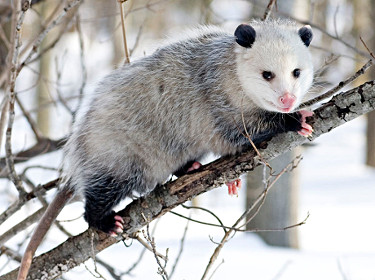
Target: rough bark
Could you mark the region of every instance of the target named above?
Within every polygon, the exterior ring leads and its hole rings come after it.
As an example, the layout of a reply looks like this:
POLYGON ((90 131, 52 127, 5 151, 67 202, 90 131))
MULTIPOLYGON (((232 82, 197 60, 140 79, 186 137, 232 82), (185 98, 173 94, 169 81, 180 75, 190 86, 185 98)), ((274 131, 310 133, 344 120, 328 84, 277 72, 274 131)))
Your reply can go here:
MULTIPOLYGON (((130 234, 136 232, 148 223, 164 214, 184 202, 200 194, 220 186, 226 181, 234 179, 246 172, 253 170, 259 163, 259 159, 253 151, 248 151, 236 156, 224 157, 202 168, 200 172, 183 176, 177 180, 166 184, 155 190, 148 195, 132 202, 125 209, 120 212, 125 221, 125 233, 130 234)), ((119 240, 100 232, 89 229, 81 234, 70 238, 62 244, 48 252, 34 259, 28 279, 55 279, 63 273, 78 265, 104 249, 119 241, 119 240)), ((338 126, 375 109, 375 81, 371 81, 337 96, 317 109, 314 116, 308 120, 314 127, 314 133, 310 140, 330 131, 338 126)), ((290 132, 276 136, 267 143, 267 148, 261 151, 262 156, 267 161, 293 148, 302 144, 308 140, 296 133, 290 132)), ((17 269, 1 277, 2 280, 16 279, 17 269)))

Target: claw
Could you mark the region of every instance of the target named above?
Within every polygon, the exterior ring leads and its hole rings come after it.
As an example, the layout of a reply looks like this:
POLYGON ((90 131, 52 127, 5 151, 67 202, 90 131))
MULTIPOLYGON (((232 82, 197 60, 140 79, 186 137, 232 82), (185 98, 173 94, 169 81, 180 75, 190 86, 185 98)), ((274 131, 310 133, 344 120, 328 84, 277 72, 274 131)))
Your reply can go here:
POLYGON ((242 188, 241 187, 241 179, 236 179, 236 180, 226 183, 226 184, 228 187, 228 194, 231 196, 235 195, 238 196, 238 189, 242 188))
POLYGON ((196 161, 196 162, 193 163, 191 167, 187 169, 187 172, 190 172, 198 169, 201 168, 202 164, 201 166, 201 163, 196 161))
POLYGON ((115 222, 115 224, 113 230, 109 232, 111 236, 117 236, 117 235, 122 233, 124 228, 124 221, 121 216, 117 215, 114 216, 115 222))
POLYGON ((124 224, 124 221, 122 217, 118 215, 116 215, 115 214, 114 219, 122 224, 124 224))
POLYGON ((119 229, 123 230, 123 226, 120 222, 116 221, 115 224, 116 228, 121 228, 119 229))
POLYGON ((119 235, 113 231, 110 231, 109 233, 111 237, 116 237, 119 235))
POLYGON ((312 126, 307 123, 306 122, 306 118, 309 117, 313 116, 314 113, 310 111, 304 110, 299 111, 299 112, 301 115, 301 126, 302 126, 301 130, 298 131, 299 134, 305 137, 307 137, 311 136, 314 131, 312 127, 312 126))

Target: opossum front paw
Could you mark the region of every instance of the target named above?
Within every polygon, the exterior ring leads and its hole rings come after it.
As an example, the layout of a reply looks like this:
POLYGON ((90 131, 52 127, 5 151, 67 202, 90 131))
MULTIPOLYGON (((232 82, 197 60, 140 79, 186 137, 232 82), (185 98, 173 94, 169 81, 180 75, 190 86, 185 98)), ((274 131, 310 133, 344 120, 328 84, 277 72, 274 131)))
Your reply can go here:
POLYGON ((301 116, 301 127, 298 131, 299 134, 305 137, 307 137, 311 136, 314 130, 313 130, 312 126, 307 123, 306 122, 306 118, 309 117, 313 116, 314 113, 310 111, 304 110, 302 110, 298 112, 301 116))
POLYGON ((238 189, 242 188, 241 187, 241 179, 236 179, 236 180, 229 182, 226 183, 226 184, 228 188, 228 194, 231 196, 235 195, 238 196, 238 189))

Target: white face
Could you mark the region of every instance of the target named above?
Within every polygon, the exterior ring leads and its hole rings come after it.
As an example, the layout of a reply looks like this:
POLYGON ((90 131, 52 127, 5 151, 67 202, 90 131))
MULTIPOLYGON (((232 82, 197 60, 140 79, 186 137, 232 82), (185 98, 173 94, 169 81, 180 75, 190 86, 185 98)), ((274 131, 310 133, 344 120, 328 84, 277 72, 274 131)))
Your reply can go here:
POLYGON ((281 38, 278 38, 272 34, 258 34, 253 45, 249 48, 238 46, 237 53, 237 71, 241 85, 245 93, 257 106, 268 111, 287 113, 292 111, 300 105, 304 96, 311 86, 313 79, 313 67, 311 57, 307 47, 304 45, 297 32, 293 33, 288 30, 288 35, 281 38))

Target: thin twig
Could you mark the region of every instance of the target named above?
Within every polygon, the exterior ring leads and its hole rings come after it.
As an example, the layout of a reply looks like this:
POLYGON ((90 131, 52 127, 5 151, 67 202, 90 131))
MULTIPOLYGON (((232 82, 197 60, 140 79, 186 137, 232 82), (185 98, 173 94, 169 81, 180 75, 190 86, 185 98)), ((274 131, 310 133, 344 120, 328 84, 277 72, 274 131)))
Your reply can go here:
MULTIPOLYGON (((39 60, 42 56, 50 50, 53 49, 60 40, 65 33, 72 27, 73 23, 72 24, 73 21, 68 18, 63 25, 63 28, 60 28, 59 33, 54 40, 38 52, 38 53, 34 58, 29 61, 28 62, 29 65, 34 62, 39 60)), ((77 12, 78 8, 78 6, 75 11, 74 10, 72 17, 74 14, 74 12, 77 12)), ((58 7, 55 10, 56 13, 59 10, 58 7)), ((49 17, 51 18, 54 13, 51 13, 53 14, 49 17)), ((48 19, 47 22, 49 21, 48 19)))
POLYGON ((11 44, 6 35, 2 25, 0 23, 0 38, 8 50, 11 48, 11 44))
POLYGON ((47 207, 43 207, 37 211, 23 220, 0 236, 0 245, 2 245, 10 239, 14 237, 20 232, 37 221, 38 221, 45 211, 47 207))
POLYGON ((268 192, 280 178, 283 174, 294 169, 298 165, 302 158, 301 156, 298 156, 280 172, 276 175, 275 175, 273 180, 271 181, 273 182, 265 182, 266 185, 264 190, 253 203, 251 207, 246 211, 248 213, 244 216, 247 216, 251 211, 255 209, 255 208, 259 203, 259 205, 252 216, 246 220, 246 222, 241 226, 238 227, 240 228, 245 227, 248 223, 252 221, 255 216, 257 215, 265 201, 268 192))
POLYGON ((344 88, 344 87, 352 82, 360 76, 364 74, 368 68, 372 66, 373 65, 373 61, 371 58, 367 63, 360 68, 355 74, 345 80, 341 82, 335 87, 323 94, 319 96, 301 104, 298 108, 297 110, 299 110, 306 107, 309 107, 321 101, 331 97, 340 90, 344 88))
POLYGON ((323 28, 313 23, 314 22, 299 19, 292 16, 288 13, 287 13, 280 11, 275 12, 280 15, 286 16, 291 19, 302 24, 306 25, 310 25, 313 29, 318 30, 322 33, 331 38, 339 42, 356 53, 364 57, 369 58, 371 57, 366 53, 367 52, 362 51, 354 46, 353 46, 347 42, 336 36, 331 34, 323 28))
POLYGON ((370 55, 371 57, 375 59, 375 57, 373 53, 369 48, 362 38, 363 37, 359 37, 360 39, 360 40, 370 55))
MULTIPOLYGON (((217 227, 221 228, 225 230, 225 232, 228 230, 232 230, 236 232, 268 232, 273 231, 271 232, 283 231, 296 227, 300 226, 305 224, 310 214, 308 213, 307 217, 301 222, 288 226, 286 226, 281 228, 267 229, 241 229, 241 227, 243 227, 247 224, 236 227, 230 226, 226 226, 223 224, 215 224, 193 219, 190 217, 188 217, 173 211, 169 212, 177 216, 196 223, 213 227, 217 227)), ((264 194, 262 192, 261 196, 263 197, 264 194)))
POLYGON ((99 278, 106 280, 106 279, 98 270, 97 266, 95 250, 94 245, 94 232, 92 232, 91 239, 91 248, 92 254, 91 258, 92 258, 94 265, 94 272, 98 275, 96 275, 89 269, 88 268, 85 263, 85 266, 88 272, 90 272, 94 277, 99 278))
POLYGON ((120 9, 121 20, 122 30, 123 39, 124 47, 125 61, 128 65, 130 62, 129 53, 128 51, 126 35, 125 25, 124 14, 123 7, 123 3, 127 1, 128 0, 118 0, 120 9))
POLYGON ((6 125, 6 123, 8 112, 8 106, 9 104, 7 95, 6 94, 3 98, 3 99, 0 106, 1 110, 0 121, 0 153, 3 141, 3 137, 6 125))
POLYGON ((37 141, 39 141, 43 138, 42 135, 42 134, 38 128, 37 124, 35 122, 32 118, 28 111, 25 109, 23 105, 19 99, 17 95, 16 94, 15 99, 23 114, 23 115, 26 119, 32 130, 33 131, 37 141))
MULTIPOLYGON (((289 169, 294 168, 299 161, 299 158, 295 160, 282 170, 260 195, 258 197, 254 203, 239 217, 232 227, 237 228, 239 223, 259 204, 255 212, 258 212, 269 190, 280 177, 284 173, 288 171, 289 169)), ((201 280, 205 280, 208 275, 209 270, 210 270, 217 258, 223 247, 230 237, 234 230, 230 229, 224 235, 221 241, 214 251, 207 265, 201 280)), ((247 222, 250 222, 254 215, 249 219, 247 220, 245 224, 239 227, 240 228, 246 225, 247 222)))
POLYGON ((208 280, 211 280, 213 276, 214 276, 216 272, 223 263, 224 265, 224 258, 217 266, 213 271, 211 275, 208 280))
POLYGON ((341 262, 339 258, 337 260, 338 269, 341 275, 343 280, 348 280, 348 278, 345 273, 344 269, 341 262))
MULTIPOLYGON (((167 261, 167 257, 158 252, 151 247, 153 246, 149 246, 149 244, 143 240, 143 239, 138 236, 140 235, 136 235, 135 239, 141 244, 148 250, 153 253, 157 255, 156 256, 164 260, 165 261, 167 261)), ((147 238, 145 237, 148 242, 153 239, 150 239, 148 236, 147 238)), ((150 237, 153 235, 149 235, 150 237)))
POLYGON ((78 5, 83 1, 81 0, 74 0, 72 1, 67 3, 67 4, 60 12, 56 17, 56 18, 50 21, 46 26, 40 33, 34 41, 31 50, 30 50, 28 55, 24 61, 18 66, 17 71, 17 75, 25 65, 29 63, 41 44, 45 37, 50 31, 53 28, 59 24, 60 24, 63 19, 71 9, 78 5))
MULTIPOLYGON (((56 74, 56 80, 57 80, 56 84, 57 84, 56 88, 55 88, 58 100, 67 111, 73 116, 74 116, 74 112, 69 106, 66 101, 63 97, 59 88, 59 86, 62 74, 62 71, 64 67, 64 63, 63 62, 61 67, 59 67, 59 63, 57 58, 57 56, 55 60, 56 74)), ((62 61, 64 61, 64 58, 65 52, 62 56, 62 61)), ((50 102, 52 103, 50 104, 55 104, 55 100, 54 100, 50 102)), ((42 108, 42 106, 41 105, 38 109, 38 110, 42 108)), ((79 95, 78 98, 80 98, 79 95)))
MULTIPOLYGON (((130 268, 125 272, 121 274, 121 276, 126 275, 131 275, 131 273, 140 263, 144 255, 144 254, 148 248, 146 247, 148 246, 144 246, 143 241, 139 236, 137 231, 137 233, 135 233, 133 237, 130 237, 137 239, 143 246, 143 248, 138 258, 130 268)), ((160 219, 157 219, 154 226, 151 234, 154 235, 158 222, 159 224, 160 219)))
POLYGON ((136 37, 135 42, 132 48, 129 52, 129 56, 133 56, 132 55, 138 46, 138 44, 139 44, 143 29, 145 23, 147 18, 145 18, 140 26, 136 37))
POLYGON ((338 39, 339 37, 337 27, 337 16, 339 11, 339 7, 341 6, 337 5, 334 15, 333 20, 335 35, 338 39))
POLYGON ((184 229, 184 232, 182 237, 180 241, 180 248, 178 254, 172 267, 171 271, 169 275, 169 279, 171 279, 175 271, 177 264, 178 264, 183 251, 185 242, 186 235, 188 228, 189 224, 189 220, 188 220, 184 229))
POLYGON ((306 224, 307 221, 310 216, 310 214, 308 213, 305 219, 302 221, 293 225, 287 226, 282 228, 270 229, 260 229, 240 230, 240 229, 236 231, 243 232, 251 232, 255 233, 260 232, 280 232, 284 231, 297 227, 301 226, 306 224))
POLYGON ((36 189, 31 192, 27 193, 27 195, 17 200, 9 206, 8 207, 4 212, 0 214, 0 224, 1 224, 17 211, 23 206, 24 206, 25 202, 37 197, 40 196, 44 195, 47 191, 57 187, 57 185, 60 180, 61 179, 56 179, 54 180, 49 182, 43 185, 40 185, 35 188, 36 189))
POLYGON ((117 280, 121 280, 121 276, 117 274, 114 268, 114 267, 109 264, 98 258, 96 258, 96 262, 105 268, 108 272, 109 273, 110 273, 113 279, 117 280))
MULTIPOLYGON (((143 231, 145 239, 148 241, 151 246, 154 256, 159 267, 158 270, 158 272, 164 280, 168 280, 169 278, 167 273, 165 269, 166 263, 167 265, 167 260, 165 260, 165 262, 164 267, 161 263, 157 254, 155 242, 154 237, 151 236, 149 230, 149 222, 146 227, 147 236, 144 231, 143 231)), ((166 257, 167 259, 167 256, 166 257)))
POLYGON ((5 246, 1 246, 0 249, 0 256, 4 254, 11 258, 12 259, 18 262, 21 262, 22 256, 17 252, 5 246))
POLYGON ((77 112, 80 108, 82 103, 84 92, 85 87, 87 82, 87 71, 85 62, 84 49, 84 43, 79 14, 77 14, 76 19, 76 26, 78 34, 80 49, 80 62, 82 77, 81 85, 79 90, 79 94, 78 103, 74 112, 72 116, 73 118, 73 123, 74 123, 77 112))
POLYGON ((281 268, 277 273, 272 279, 273 280, 281 279, 280 278, 284 273, 286 269, 292 262, 291 260, 288 260, 281 268))
POLYGON ((204 211, 210 214, 214 217, 215 217, 218 222, 223 226, 224 232, 226 232, 224 225, 220 219, 216 214, 211 211, 207 209, 202 207, 192 206, 187 206, 183 204, 181 205, 183 208, 190 209, 195 209, 204 211))
POLYGON ((20 197, 24 196, 25 192, 22 182, 16 172, 14 166, 14 161, 12 151, 11 136, 12 138, 12 131, 15 113, 14 109, 15 99, 16 95, 15 86, 17 75, 17 67, 19 56, 19 51, 21 44, 21 31, 25 15, 30 6, 30 1, 21 0, 23 1, 16 1, 13 8, 12 23, 12 31, 11 44, 12 46, 9 55, 10 60, 8 65, 9 69, 9 83, 7 87, 9 89, 8 96, 9 101, 8 120, 8 124, 6 132, 6 140, 5 144, 6 152, 6 162, 9 172, 9 176, 16 188, 19 193, 20 197))
POLYGON ((244 128, 245 134, 244 136, 246 137, 254 150, 258 156, 261 162, 263 162, 265 166, 267 166, 272 172, 272 168, 268 162, 264 160, 261 154, 252 140, 250 135, 248 131, 247 130, 244 115, 243 111, 241 111, 242 123, 244 128))
POLYGON ((263 16, 263 21, 266 21, 269 17, 271 13, 273 7, 277 1, 278 0, 270 0, 268 5, 267 6, 267 7, 263 16))

